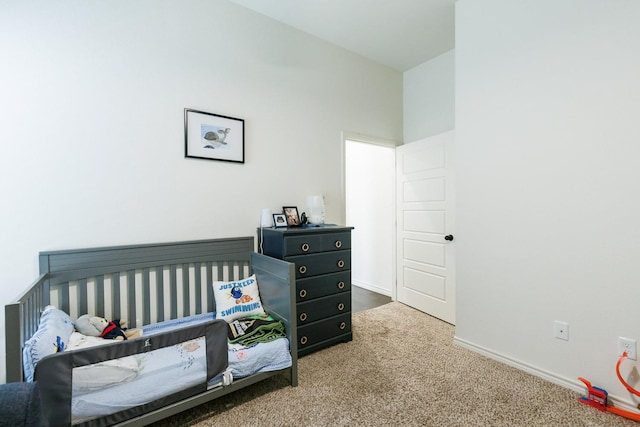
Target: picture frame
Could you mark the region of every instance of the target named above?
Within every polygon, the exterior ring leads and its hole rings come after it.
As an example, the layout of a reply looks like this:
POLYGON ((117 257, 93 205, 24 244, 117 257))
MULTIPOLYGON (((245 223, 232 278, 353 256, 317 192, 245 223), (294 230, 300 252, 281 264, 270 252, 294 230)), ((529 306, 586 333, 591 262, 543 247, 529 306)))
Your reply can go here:
POLYGON ((192 158, 223 161, 240 163, 244 163, 244 120, 197 110, 184 108, 185 158, 192 158))
POLYGON ((288 227, 286 217, 284 213, 275 213, 277 214, 273 214, 273 220, 274 226, 275 228, 279 228, 288 227))
POLYGON ((300 216, 299 218, 297 207, 293 206, 283 206, 283 214, 285 215, 287 224, 290 227, 294 227, 299 226, 301 225, 300 216))

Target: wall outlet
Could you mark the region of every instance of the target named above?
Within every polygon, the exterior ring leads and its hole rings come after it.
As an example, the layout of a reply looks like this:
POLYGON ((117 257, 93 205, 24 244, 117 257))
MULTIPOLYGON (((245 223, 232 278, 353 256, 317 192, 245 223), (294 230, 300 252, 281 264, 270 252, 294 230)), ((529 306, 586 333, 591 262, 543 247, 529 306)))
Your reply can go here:
POLYGON ((637 348, 636 341, 634 340, 622 337, 618 337, 618 355, 622 355, 623 351, 627 353, 627 358, 633 360, 637 360, 637 348))
POLYGON ((556 320, 554 324, 554 336, 559 339, 565 340, 569 341, 569 327, 568 323, 556 320))

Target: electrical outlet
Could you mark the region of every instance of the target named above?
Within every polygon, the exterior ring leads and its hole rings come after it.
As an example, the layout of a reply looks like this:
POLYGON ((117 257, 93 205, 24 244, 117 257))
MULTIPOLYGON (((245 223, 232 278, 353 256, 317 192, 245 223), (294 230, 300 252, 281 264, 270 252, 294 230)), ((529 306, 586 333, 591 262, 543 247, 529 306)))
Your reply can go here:
POLYGON ((634 340, 622 337, 618 337, 618 352, 621 356, 623 352, 627 352, 627 358, 633 360, 637 360, 637 348, 636 341, 634 340))
POLYGON ((559 321, 556 320, 554 324, 555 328, 554 329, 555 332, 554 335, 556 338, 568 341, 569 339, 569 327, 568 323, 559 321))

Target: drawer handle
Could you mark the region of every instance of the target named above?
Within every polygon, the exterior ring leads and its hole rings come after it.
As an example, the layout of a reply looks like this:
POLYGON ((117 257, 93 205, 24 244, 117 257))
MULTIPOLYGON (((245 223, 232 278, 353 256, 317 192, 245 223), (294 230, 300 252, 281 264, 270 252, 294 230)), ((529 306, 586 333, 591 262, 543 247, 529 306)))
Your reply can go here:
POLYGON ((305 313, 301 313, 299 317, 300 321, 302 322, 306 321, 307 317, 307 314, 305 313))
POLYGON ((339 260, 337 264, 337 265, 339 268, 343 268, 345 264, 346 263, 342 260, 339 260))
POLYGON ((340 311, 344 310, 345 306, 344 303, 339 303, 338 306, 338 310, 340 311))
POLYGON ((335 243, 335 247, 338 248, 338 249, 342 247, 342 242, 339 240, 338 239, 335 243))
POLYGON ((310 247, 308 243, 303 243, 301 247, 302 251, 304 252, 308 252, 310 247))
POLYGON ((340 290, 341 288, 341 290, 345 288, 345 283, 344 281, 340 281, 337 285, 340 290))
POLYGON ((300 274, 305 274, 307 271, 307 267, 303 265, 299 267, 299 270, 300 274))
POLYGON ((339 326, 341 330, 344 330, 346 328, 346 324, 345 322, 341 322, 340 326, 339 326))
POLYGON ((300 343, 301 345, 305 345, 307 343, 308 339, 306 336, 304 336, 300 338, 300 343))
POLYGON ((305 298, 307 295, 307 291, 305 289, 301 289, 303 290, 300 290, 299 295, 301 298, 305 298))

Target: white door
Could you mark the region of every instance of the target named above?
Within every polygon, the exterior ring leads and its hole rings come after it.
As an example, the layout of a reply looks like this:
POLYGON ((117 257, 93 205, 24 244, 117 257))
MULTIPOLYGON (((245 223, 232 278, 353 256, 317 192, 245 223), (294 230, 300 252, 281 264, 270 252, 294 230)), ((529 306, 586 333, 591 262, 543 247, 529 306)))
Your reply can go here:
POLYGON ((399 146, 396 150, 397 220, 397 300, 449 323, 455 324, 455 282, 453 188, 453 160, 455 136, 454 131, 450 131, 418 141, 399 146))

